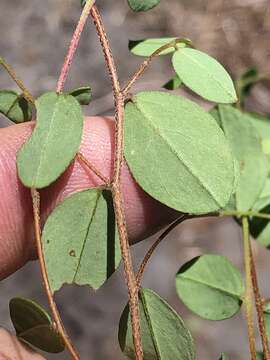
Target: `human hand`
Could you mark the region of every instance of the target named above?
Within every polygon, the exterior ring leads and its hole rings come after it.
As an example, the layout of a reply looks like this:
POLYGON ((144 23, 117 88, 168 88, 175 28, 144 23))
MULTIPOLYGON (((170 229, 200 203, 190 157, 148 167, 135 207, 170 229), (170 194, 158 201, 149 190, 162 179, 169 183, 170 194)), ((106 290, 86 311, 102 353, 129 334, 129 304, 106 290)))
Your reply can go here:
MULTIPOLYGON (((26 123, 19 125, 11 126, 0 130, 0 239, 1 243, 0 250, 0 279, 3 279, 21 267, 28 261, 36 258, 36 254, 33 230, 32 208, 30 191, 21 184, 16 174, 16 154, 33 129, 34 123, 26 123)), ((122 187, 127 225, 131 243, 138 242, 176 218, 177 213, 156 201, 140 189, 133 179, 125 163, 122 170, 122 187)), ((85 120, 84 132, 80 152, 108 178, 112 177, 113 168, 114 122, 111 118, 92 117, 85 120)), ((50 187, 41 191, 42 216, 43 222, 54 206, 70 194, 80 190, 102 184, 100 180, 76 160, 64 174, 50 187)), ((20 359, 41 359, 42 357, 29 352, 13 337, 4 330, 0 330, 0 360, 9 359, 15 360, 20 359)))

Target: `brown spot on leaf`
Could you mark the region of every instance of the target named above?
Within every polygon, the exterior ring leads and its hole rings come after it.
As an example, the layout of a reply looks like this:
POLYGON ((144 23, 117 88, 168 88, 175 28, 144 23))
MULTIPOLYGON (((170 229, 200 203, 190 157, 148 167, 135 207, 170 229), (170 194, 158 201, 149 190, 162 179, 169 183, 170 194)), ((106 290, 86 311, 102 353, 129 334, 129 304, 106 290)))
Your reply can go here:
POLYGON ((242 160, 240 162, 240 170, 243 170, 245 166, 245 162, 246 161, 242 160))
POLYGON ((69 255, 72 257, 76 257, 76 254, 74 250, 70 250, 69 255))

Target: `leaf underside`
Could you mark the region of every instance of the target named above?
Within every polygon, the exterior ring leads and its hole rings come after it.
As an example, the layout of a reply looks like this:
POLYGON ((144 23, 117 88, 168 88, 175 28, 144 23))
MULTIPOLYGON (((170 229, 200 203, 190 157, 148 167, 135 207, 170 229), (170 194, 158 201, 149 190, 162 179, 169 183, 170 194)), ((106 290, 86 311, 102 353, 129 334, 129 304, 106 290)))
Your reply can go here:
POLYGON ((147 11, 153 8, 159 4, 160 2, 160 0, 128 0, 128 3, 131 9, 136 12, 147 11))
POLYGON ((3 89, 5 90, 0 90, 0 112, 4 115, 9 119, 15 123, 20 123, 25 122, 31 120, 32 116, 32 109, 28 101, 21 96, 16 92, 12 90, 7 90, 3 89))

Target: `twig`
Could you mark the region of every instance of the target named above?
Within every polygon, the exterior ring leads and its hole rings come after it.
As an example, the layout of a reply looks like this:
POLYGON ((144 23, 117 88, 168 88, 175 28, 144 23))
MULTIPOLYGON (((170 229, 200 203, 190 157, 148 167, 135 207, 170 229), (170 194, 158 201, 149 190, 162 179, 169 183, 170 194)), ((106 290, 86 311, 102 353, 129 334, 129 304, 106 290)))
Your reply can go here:
POLYGON ((23 97, 32 104, 34 105, 35 103, 35 99, 34 97, 24 85, 23 83, 18 77, 13 69, 10 64, 7 63, 4 59, 0 57, 0 63, 8 73, 13 80, 22 91, 23 93, 23 97))
POLYGON ((57 83, 57 87, 56 92, 60 94, 63 90, 66 79, 75 54, 77 48, 85 25, 87 20, 90 13, 90 11, 95 2, 95 0, 88 0, 85 5, 81 14, 81 16, 78 23, 74 33, 69 47, 68 52, 61 70, 61 73, 59 79, 57 83))
POLYGON ((105 177, 95 166, 86 159, 82 153, 78 153, 77 156, 78 159, 89 169, 101 180, 103 181, 106 186, 109 186, 110 182, 109 178, 105 177))
POLYGON ((177 38, 167 44, 164 45, 159 48, 155 51, 146 59, 143 62, 139 67, 138 69, 127 83, 122 90, 123 94, 127 95, 130 89, 143 73, 146 71, 153 59, 159 55, 165 50, 172 47, 176 48, 176 47, 178 43, 185 43, 190 45, 191 43, 189 40, 181 38, 177 38))
POLYGON ((246 288, 244 300, 245 304, 246 315, 248 332, 249 344, 251 360, 256 360, 255 336, 254 324, 253 319, 253 307, 252 284, 252 277, 250 249, 249 229, 248 218, 246 217, 242 217, 242 230, 243 234, 244 254, 245 265, 246 283, 246 288))
POLYGON ((119 235, 122 258, 123 258, 126 282, 128 287, 130 311, 131 317, 132 333, 136 360, 143 360, 143 354, 140 330, 139 303, 138 291, 137 289, 135 276, 131 258, 129 242, 126 225, 120 185, 120 179, 123 160, 124 134, 124 96, 121 91, 118 77, 113 57, 100 14, 96 6, 93 6, 91 10, 91 15, 93 19, 96 29, 103 51, 104 58, 108 69, 111 81, 115 104, 115 147, 114 172, 112 184, 112 194, 116 219, 119 235))
POLYGON ((136 276, 136 282, 139 290, 140 286, 143 274, 146 266, 148 262, 155 250, 162 241, 162 240, 166 238, 167 236, 174 228, 185 220, 190 218, 190 216, 185 214, 180 217, 181 218, 176 219, 173 223, 169 225, 166 229, 158 238, 152 245, 146 254, 140 266, 136 276))
POLYGON ((39 193, 36 189, 32 188, 31 191, 32 200, 33 208, 34 221, 35 235, 37 249, 39 261, 44 286, 47 296, 50 308, 58 331, 66 347, 72 356, 73 360, 80 360, 79 356, 73 345, 66 332, 56 305, 54 301, 53 294, 51 290, 48 278, 45 262, 42 243, 41 237, 40 214, 40 197, 39 193))
POLYGON ((255 303, 257 314, 259 329, 262 345, 263 350, 264 360, 270 360, 270 356, 269 345, 266 332, 264 313, 263 306, 264 305, 263 300, 260 294, 257 277, 256 268, 252 251, 252 250, 251 246, 250 249, 251 271, 251 272, 253 288, 253 291, 255 299, 255 303))

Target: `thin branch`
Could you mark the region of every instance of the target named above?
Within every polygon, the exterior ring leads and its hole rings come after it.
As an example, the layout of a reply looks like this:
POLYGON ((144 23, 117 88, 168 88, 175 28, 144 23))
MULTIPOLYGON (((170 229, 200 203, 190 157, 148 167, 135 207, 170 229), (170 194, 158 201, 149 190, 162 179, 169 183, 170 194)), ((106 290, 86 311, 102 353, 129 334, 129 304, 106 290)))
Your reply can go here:
POLYGON ((66 79, 76 51, 84 28, 89 15, 90 15, 90 11, 95 2, 95 0, 88 0, 85 5, 81 14, 81 16, 78 23, 72 38, 67 55, 66 56, 64 63, 62 67, 61 72, 59 79, 57 83, 57 88, 56 92, 60 94, 63 90, 66 79))
POLYGON ((242 220, 243 243, 244 247, 245 274, 246 276, 246 287, 244 300, 245 304, 246 315, 248 332, 249 344, 251 360, 256 360, 255 336, 254 324, 253 319, 253 308, 252 281, 251 258, 249 231, 248 217, 243 217, 242 220))
POLYGON ((191 42, 186 39, 180 38, 178 38, 162 46, 155 51, 146 59, 143 62, 122 90, 123 94, 127 95, 130 89, 139 78, 148 68, 151 62, 159 55, 164 51, 172 47, 176 48, 177 50, 177 44, 180 43, 185 43, 191 45, 191 42))
POLYGON ((268 340, 266 332, 264 313, 264 312, 263 308, 264 304, 263 300, 260 294, 260 292, 258 284, 256 268, 251 246, 250 248, 251 270, 252 281, 253 287, 253 291, 255 299, 255 303, 257 314, 259 329, 262 345, 263 350, 264 360, 270 360, 270 353, 268 340))
POLYGON ((104 176, 91 162, 86 159, 82 153, 78 153, 77 156, 78 160, 80 161, 90 170, 101 180, 103 181, 106 186, 109 186, 110 182, 110 179, 104 176))
POLYGON ((151 257, 155 250, 162 241, 162 240, 166 238, 169 233, 178 225, 187 219, 191 218, 190 217, 189 215, 182 215, 180 218, 176 219, 173 223, 169 225, 166 229, 158 238, 152 245, 146 254, 141 264, 137 273, 136 278, 137 287, 140 288, 140 286, 143 274, 146 266, 151 257))
POLYGON ((34 223, 36 244, 42 277, 44 286, 53 317, 58 331, 66 347, 72 356, 73 360, 80 360, 79 356, 73 345, 66 332, 56 305, 54 301, 53 294, 51 290, 48 278, 44 256, 41 236, 40 213, 40 197, 39 193, 36 189, 32 188, 31 192, 33 207, 34 223))
POLYGON ((123 160, 124 134, 124 97, 120 89, 120 85, 113 57, 100 14, 96 6, 93 6, 91 10, 91 15, 93 19, 96 29, 103 51, 104 57, 110 76, 113 92, 115 104, 115 147, 114 172, 112 184, 112 192, 115 214, 119 235, 121 251, 124 264, 125 275, 129 296, 129 302, 131 318, 132 333, 136 360, 143 360, 143 354, 140 330, 139 303, 139 299, 135 276, 131 256, 124 211, 120 183, 120 179, 123 160))
POLYGON ((22 91, 23 93, 23 97, 32 104, 34 105, 35 103, 35 99, 34 97, 25 86, 21 80, 19 79, 11 65, 7 63, 4 59, 0 57, 0 63, 8 73, 13 80, 22 91))

